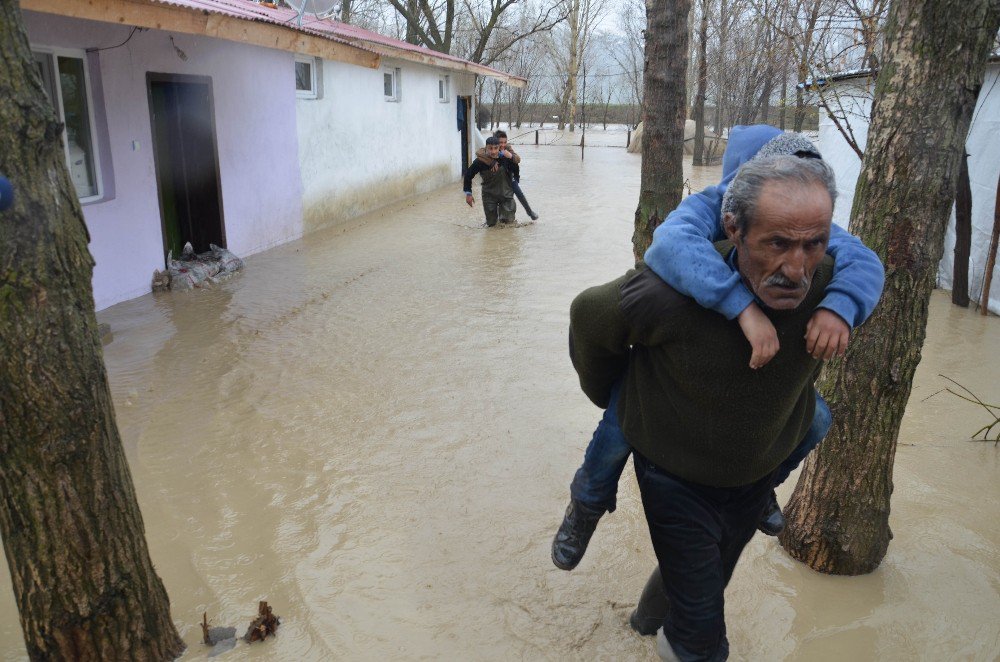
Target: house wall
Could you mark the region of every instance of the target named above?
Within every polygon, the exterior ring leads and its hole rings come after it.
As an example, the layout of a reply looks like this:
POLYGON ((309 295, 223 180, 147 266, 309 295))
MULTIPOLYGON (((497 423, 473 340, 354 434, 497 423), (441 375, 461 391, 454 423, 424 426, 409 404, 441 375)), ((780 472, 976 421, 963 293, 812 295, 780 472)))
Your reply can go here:
MULTIPOLYGON (((972 232, 969 276, 970 298, 980 299, 983 286, 986 257, 993 225, 998 182, 1000 178, 1000 63, 991 63, 988 67, 967 140, 968 163, 972 193, 972 232)), ((860 173, 861 162, 831 120, 821 112, 819 137, 821 153, 836 171, 839 195, 833 220, 844 227, 848 225, 857 179, 860 173)), ((851 126, 860 147, 865 150, 868 130, 867 118, 870 113, 869 79, 856 79, 833 84, 840 98, 844 99, 850 110, 851 126)), ((953 281, 955 234, 955 213, 953 208, 946 232, 943 257, 939 265, 937 281, 940 288, 951 289, 953 281)), ((993 273, 989 310, 1000 315, 1000 263, 993 273)))
MULTIPOLYGON (((152 270, 164 267, 162 233, 154 164, 146 78, 148 72, 211 76, 225 232, 229 249, 243 257, 302 235, 302 199, 296 131, 293 54, 208 38, 150 30, 135 33, 125 46, 104 50, 90 57, 93 89, 103 89, 104 117, 97 116, 96 123, 107 127, 107 150, 100 154, 107 189, 109 171, 113 177, 113 198, 85 205, 82 209, 91 238, 90 249, 96 262, 92 281, 97 309, 149 292, 152 270), (174 45, 187 57, 183 60, 174 45)), ((31 46, 84 49, 114 46, 126 40, 132 27, 23 12, 31 46)))
POLYGON ((461 176, 460 146, 461 136, 457 126, 457 97, 474 95, 474 75, 450 72, 418 64, 384 58, 382 65, 401 69, 401 92, 399 101, 384 100, 382 69, 370 69, 329 61, 322 62, 322 99, 298 99, 296 103, 305 231, 339 223, 397 200, 456 182, 461 176), (447 103, 438 101, 438 79, 445 74, 450 77, 447 103))

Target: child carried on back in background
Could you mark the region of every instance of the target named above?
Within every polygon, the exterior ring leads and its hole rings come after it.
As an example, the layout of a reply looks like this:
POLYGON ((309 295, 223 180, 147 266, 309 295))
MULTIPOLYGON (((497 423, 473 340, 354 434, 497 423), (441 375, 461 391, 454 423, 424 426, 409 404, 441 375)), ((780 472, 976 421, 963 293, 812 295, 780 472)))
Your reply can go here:
MULTIPOLYGON (((713 246, 713 241, 724 238, 721 224, 723 195, 742 164, 758 156, 786 154, 807 158, 822 158, 813 144, 801 134, 784 132, 767 124, 732 128, 723 159, 723 177, 719 184, 684 199, 655 231, 652 244, 645 255, 645 264, 678 292, 694 299, 701 305, 738 322, 751 347, 750 368, 762 369, 780 349, 776 331, 736 272, 729 267, 713 246)), ((571 570, 580 562, 598 522, 605 512, 615 511, 617 486, 631 450, 621 431, 616 411, 619 382, 586 450, 584 459, 571 484, 571 500, 552 544, 552 561, 560 569, 571 570)), ((884 270, 877 256, 855 237, 834 223, 827 251, 835 260, 834 276, 806 329, 806 349, 813 357, 826 360, 845 352, 851 328, 864 323, 878 302, 884 282, 884 270)), ((814 421, 799 445, 777 470, 774 485, 780 485, 827 433, 832 421, 829 407, 817 391, 814 421)), ((785 526, 784 518, 772 489, 769 505, 758 527, 765 535, 778 535, 785 526)))
MULTIPOLYGON (((510 160, 512 163, 518 166, 516 175, 511 171, 511 184, 515 195, 521 203, 529 217, 533 220, 537 220, 539 217, 532 209, 519 185, 520 179, 520 175, 519 166, 522 158, 517 154, 509 144, 506 132, 497 129, 492 136, 498 140, 500 150, 499 155, 510 160)), ((476 157, 486 156, 486 148, 481 148, 476 151, 476 157)))
POLYGON ((472 193, 472 179, 478 174, 481 179, 481 196, 487 227, 493 227, 500 221, 511 222, 515 220, 516 208, 512 183, 514 177, 519 177, 519 167, 513 160, 500 154, 498 139, 492 136, 486 140, 485 153, 477 157, 467 170, 463 179, 463 189, 467 203, 471 208, 475 202, 472 193))

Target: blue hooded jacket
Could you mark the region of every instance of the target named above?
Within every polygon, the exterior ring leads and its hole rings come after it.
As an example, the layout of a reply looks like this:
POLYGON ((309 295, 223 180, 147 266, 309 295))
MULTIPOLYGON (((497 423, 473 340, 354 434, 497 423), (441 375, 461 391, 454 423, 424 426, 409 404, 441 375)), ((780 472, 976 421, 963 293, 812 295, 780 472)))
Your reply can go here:
MULTIPOLYGON (((754 296, 743 283, 739 273, 732 270, 714 248, 713 242, 725 237, 720 218, 723 195, 742 164, 754 157, 765 144, 783 132, 767 125, 733 126, 723 157, 723 177, 719 184, 685 198, 654 232, 653 241, 644 258, 646 265, 678 291, 693 298, 702 306, 718 312, 733 320, 754 300, 754 296)), ((833 223, 827 251, 835 260, 833 278, 819 307, 831 310, 853 327, 857 327, 867 319, 879 301, 884 283, 884 268, 876 254, 850 233, 833 223)))

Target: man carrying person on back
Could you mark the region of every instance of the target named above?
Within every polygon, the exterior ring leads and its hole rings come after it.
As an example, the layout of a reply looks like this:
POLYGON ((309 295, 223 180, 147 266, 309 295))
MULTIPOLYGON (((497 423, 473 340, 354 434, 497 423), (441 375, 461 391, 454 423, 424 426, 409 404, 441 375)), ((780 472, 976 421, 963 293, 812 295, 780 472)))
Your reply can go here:
POLYGON ((632 447, 637 478, 669 609, 658 634, 658 652, 664 660, 726 660, 728 652, 724 618, 724 591, 743 549, 752 536, 767 505, 776 471, 803 437, 812 420, 816 402, 813 385, 822 363, 806 350, 806 330, 815 309, 823 299, 834 272, 833 260, 826 255, 836 188, 832 171, 822 160, 773 155, 746 163, 727 190, 723 222, 728 240, 715 245, 730 270, 740 278, 777 332, 782 345, 764 370, 750 367, 750 351, 737 322, 706 309, 644 268, 579 294, 571 306, 570 353, 584 391, 597 406, 608 408, 617 384, 618 418, 626 440, 632 447))
MULTIPOLYGON (((783 132, 766 124, 733 128, 723 159, 723 177, 721 183, 684 199, 655 231, 652 245, 645 255, 646 265, 680 293, 689 296, 706 308, 738 322, 752 351, 749 366, 758 369, 765 367, 780 346, 776 331, 738 275, 731 270, 715 249, 711 241, 724 238, 721 217, 728 210, 721 205, 724 192, 742 164, 753 159, 783 154, 808 159, 822 158, 813 144, 802 134, 783 132)), ((572 570, 582 558, 599 519, 615 509, 617 484, 631 450, 621 432, 616 407, 617 399, 613 396, 587 447, 585 457, 572 482, 570 503, 552 545, 552 560, 560 569, 572 570)), ((822 301, 816 307, 806 332, 807 351, 815 358, 828 359, 845 351, 851 328, 863 324, 878 302, 884 281, 884 269, 874 253, 846 231, 833 226, 827 252, 836 260, 833 278, 822 301)), ((775 486, 781 483, 822 440, 831 424, 831 412, 823 399, 817 392, 814 419, 794 452, 784 461, 775 477, 775 486)), ((770 536, 779 534, 785 523, 773 489, 758 529, 770 536)), ((644 618, 638 609, 630 622, 642 634, 655 634, 655 619, 644 618)))
POLYGON ((472 193, 472 179, 478 174, 481 179, 481 196, 487 227, 494 227, 499 221, 510 222, 515 221, 516 209, 512 184, 512 178, 519 173, 519 167, 512 159, 501 155, 498 138, 490 136, 486 141, 485 154, 477 156, 466 172, 463 182, 463 188, 467 203, 471 208, 475 202, 472 193))
MULTIPOLYGON (((519 185, 520 177, 520 173, 519 169, 521 158, 514 150, 508 141, 508 137, 505 131, 501 130, 496 130, 493 135, 499 142, 500 149, 499 154, 518 166, 517 174, 511 173, 511 180, 512 188, 516 197, 521 203, 525 211, 532 220, 538 220, 538 215, 532 209, 519 185)), ((481 148, 475 152, 477 157, 487 155, 486 148, 481 148)), ((498 168, 500 164, 495 164, 494 169, 498 168)))

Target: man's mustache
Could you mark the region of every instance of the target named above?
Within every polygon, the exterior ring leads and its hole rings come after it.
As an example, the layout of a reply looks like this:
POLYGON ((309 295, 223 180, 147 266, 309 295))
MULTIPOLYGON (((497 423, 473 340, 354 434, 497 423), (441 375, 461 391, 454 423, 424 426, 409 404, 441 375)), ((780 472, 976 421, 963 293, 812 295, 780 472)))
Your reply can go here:
POLYGON ((810 284, 810 280, 808 277, 804 277, 797 283, 786 277, 780 273, 776 273, 764 280, 765 285, 770 286, 776 286, 791 289, 808 289, 810 284))

